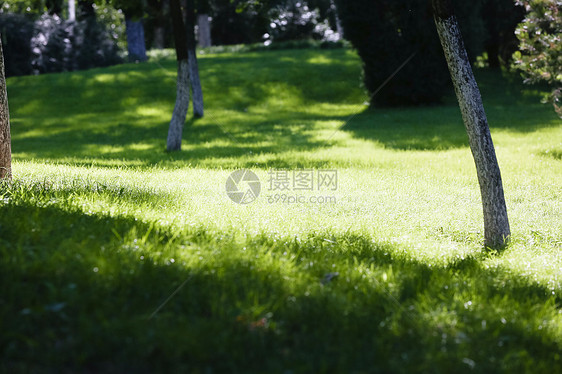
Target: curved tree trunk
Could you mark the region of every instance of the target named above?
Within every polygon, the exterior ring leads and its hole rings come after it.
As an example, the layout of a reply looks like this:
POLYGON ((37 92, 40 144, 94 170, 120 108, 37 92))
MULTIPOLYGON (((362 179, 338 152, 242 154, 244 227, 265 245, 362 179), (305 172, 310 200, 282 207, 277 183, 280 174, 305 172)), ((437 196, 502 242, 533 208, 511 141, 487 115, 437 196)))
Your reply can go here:
POLYGON ((476 167, 483 205, 485 238, 485 245, 494 248, 502 247, 507 241, 510 235, 510 230, 500 171, 480 93, 466 52, 456 18, 449 0, 432 0, 435 23, 448 65, 462 115, 476 167))
POLYGON ((6 84, 3 53, 1 39, 0 37, 0 179, 11 179, 11 139, 10 132, 9 111, 6 84))
POLYGON ((136 21, 129 17, 126 17, 126 23, 127 45, 128 51, 129 61, 133 62, 135 61, 139 61, 143 62, 147 60, 144 31, 144 27, 140 19, 136 21))

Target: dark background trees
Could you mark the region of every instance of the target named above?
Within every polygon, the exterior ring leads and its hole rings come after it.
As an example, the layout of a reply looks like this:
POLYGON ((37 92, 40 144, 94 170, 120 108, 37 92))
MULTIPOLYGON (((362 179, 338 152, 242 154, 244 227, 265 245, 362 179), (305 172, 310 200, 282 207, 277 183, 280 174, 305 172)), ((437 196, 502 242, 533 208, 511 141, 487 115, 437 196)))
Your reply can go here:
POLYGON ((113 65, 122 61, 117 43, 119 35, 113 31, 111 27, 96 16, 96 11, 93 1, 77 1, 77 20, 64 19, 60 14, 64 12, 60 2, 50 1, 30 1, 29 3, 21 2, 4 2, 0 16, 0 30, 5 43, 6 71, 7 76, 66 71, 113 65))
MULTIPOLYGON (((338 0, 336 1, 345 36, 357 50, 363 62, 365 86, 370 93, 374 93, 379 87, 413 52, 417 54, 376 96, 371 97, 371 105, 395 105, 424 104, 438 102, 444 93, 451 86, 447 70, 433 22, 431 11, 426 0, 407 0, 403 1, 385 0, 338 0)), ((466 45, 472 62, 483 49, 484 28, 480 17, 481 2, 457 3, 458 7, 457 12, 462 28, 472 30, 466 33, 466 45)))
MULTIPOLYGON (((210 32, 213 45, 249 43, 263 43, 275 48, 289 42, 314 39, 331 41, 337 40, 340 20, 345 38, 349 40, 363 61, 363 79, 365 87, 372 96, 371 105, 416 105, 436 103, 452 88, 433 23, 429 3, 425 0, 195 0, 186 4, 184 0, 181 5, 190 10, 190 20, 186 25, 191 35, 199 32, 198 23, 212 18, 210 32), (411 55, 415 55, 390 81, 384 83, 411 55), (385 83, 376 96, 372 94, 385 83)), ((0 29, 3 33, 7 76, 15 75, 83 69, 95 66, 105 66, 122 61, 125 45, 131 61, 145 61, 146 49, 175 47, 170 18, 170 0, 76 0, 77 16, 76 22, 69 20, 65 0, 12 0, 0 2, 0 29), (125 23, 126 27, 128 43, 125 43, 125 23)), ((510 68, 513 54, 520 45, 514 30, 527 12, 513 0, 476 0, 471 2, 453 1, 470 61, 482 56, 491 68, 510 68)), ((529 33, 518 31, 524 53, 517 58, 516 65, 529 81, 537 79, 524 70, 532 66, 524 60, 532 54, 528 48, 542 49, 527 43, 531 37, 520 38, 529 33)), ((519 1, 519 5, 548 4, 555 10, 557 2, 553 1, 519 1)), ((529 23, 541 28, 544 20, 529 23)), ((558 74, 550 72, 551 80, 555 81, 558 74)), ((534 69, 538 77, 545 72, 539 69, 534 69)), ((205 44, 209 46, 209 38, 203 38, 205 44)), ((545 52, 544 56, 557 54, 545 52)))

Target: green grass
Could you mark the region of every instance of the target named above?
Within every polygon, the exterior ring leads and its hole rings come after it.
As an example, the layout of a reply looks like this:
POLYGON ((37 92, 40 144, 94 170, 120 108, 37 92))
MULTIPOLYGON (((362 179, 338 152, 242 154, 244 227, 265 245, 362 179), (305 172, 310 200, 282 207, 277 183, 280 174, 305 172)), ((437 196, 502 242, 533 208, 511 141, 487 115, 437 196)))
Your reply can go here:
POLYGON ((165 140, 175 94, 175 62, 168 58, 83 72, 8 79, 14 158, 14 182, 0 187, 0 372, 101 372, 279 373, 456 372, 562 372, 562 198, 562 126, 550 107, 539 104, 540 92, 492 71, 477 71, 503 177, 513 237, 510 246, 500 253, 483 249, 482 214, 476 175, 461 118, 452 92, 440 106, 368 110, 363 103, 368 100, 360 86, 360 61, 352 51, 341 49, 226 53, 201 55, 200 66, 206 104, 206 117, 186 123, 182 153, 165 153, 165 140), (337 191, 298 192, 304 196, 336 197, 336 203, 313 204, 270 203, 280 192, 268 190, 268 170, 283 169, 338 170, 337 191), (224 192, 229 173, 238 168, 251 168, 262 180, 262 195, 250 205, 237 205, 224 192))

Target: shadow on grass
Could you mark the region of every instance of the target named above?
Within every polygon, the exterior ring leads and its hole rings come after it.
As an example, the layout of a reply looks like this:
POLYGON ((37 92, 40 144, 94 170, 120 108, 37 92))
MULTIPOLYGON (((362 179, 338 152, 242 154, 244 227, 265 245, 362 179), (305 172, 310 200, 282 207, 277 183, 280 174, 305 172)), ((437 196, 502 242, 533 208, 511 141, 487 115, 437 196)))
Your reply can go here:
MULTIPOLYGON (((444 150, 468 146, 468 140, 459 109, 452 91, 443 105, 436 106, 401 108, 385 108, 367 109, 357 115, 343 130, 349 132, 355 137, 367 140, 376 140, 388 148, 402 150, 444 150)), ((521 133, 530 133, 546 127, 559 127, 559 120, 551 107, 540 103, 542 97, 540 93, 546 91, 545 86, 534 90, 515 80, 514 76, 501 76, 499 72, 484 70, 476 71, 478 84, 481 90, 491 132, 499 130, 521 133)))
MULTIPOLYGON (((541 287, 498 269, 484 269, 479 258, 469 258, 441 268, 410 260, 399 247, 378 244, 367 238, 348 235, 327 240, 321 234, 303 242, 274 240, 266 236, 251 238, 244 245, 227 236, 219 237, 194 228, 178 234, 133 218, 89 215, 74 208, 33 204, 20 200, 0 205, 0 318, 3 332, 0 337, 1 369, 8 372, 160 372, 164 371, 215 372, 427 372, 559 372, 562 368, 559 354, 562 338, 555 327, 560 301, 541 287), (148 317, 184 282, 184 286, 152 319, 148 317), (325 275, 339 273, 328 280, 325 275)), ((49 192, 39 198, 50 202, 49 192)))

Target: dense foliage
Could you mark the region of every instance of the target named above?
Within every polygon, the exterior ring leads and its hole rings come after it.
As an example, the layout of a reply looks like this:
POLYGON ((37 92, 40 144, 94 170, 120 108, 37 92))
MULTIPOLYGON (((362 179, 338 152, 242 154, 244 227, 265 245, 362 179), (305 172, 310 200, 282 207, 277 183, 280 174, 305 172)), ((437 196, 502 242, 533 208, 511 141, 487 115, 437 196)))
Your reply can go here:
POLYGON ((39 16, 31 11, 26 14, 0 13, 0 31, 3 36, 6 74, 8 76, 79 70, 112 65, 120 62, 121 58, 117 44, 119 37, 117 32, 113 31, 108 23, 108 12, 100 17, 89 16, 85 13, 80 13, 81 16, 74 21, 65 20, 55 13, 46 12, 39 16))
POLYGON ((517 4, 524 6, 527 14, 523 22, 518 25, 516 33, 520 43, 520 51, 516 52, 514 66, 523 74, 526 83, 546 82, 553 87, 551 99, 558 114, 562 116, 562 19, 562 1, 556 0, 538 0, 524 1, 518 0, 517 4))
MULTIPOLYGON (((407 0, 398 2, 391 0, 338 0, 338 9, 344 29, 344 35, 355 47, 363 61, 364 81, 367 89, 371 95, 371 105, 413 105, 438 102, 450 85, 447 69, 436 31, 431 11, 426 0, 407 0), (415 57, 378 92, 378 88, 414 53, 415 57)), ((464 32, 465 43, 472 59, 483 50, 484 28, 480 17, 481 1, 468 4, 457 2, 457 14, 464 32)))

